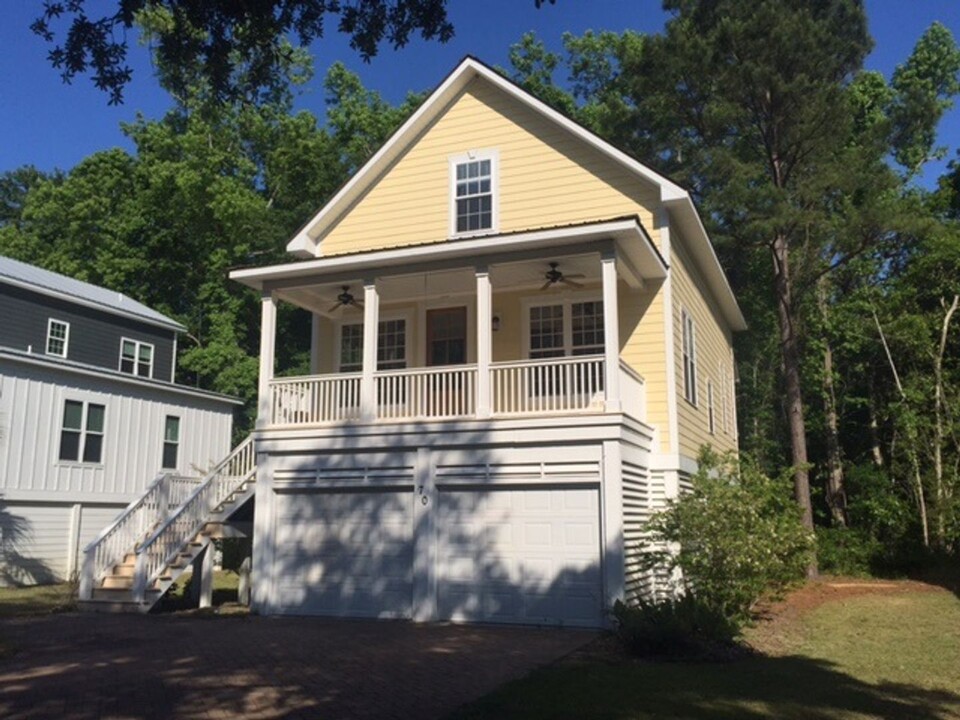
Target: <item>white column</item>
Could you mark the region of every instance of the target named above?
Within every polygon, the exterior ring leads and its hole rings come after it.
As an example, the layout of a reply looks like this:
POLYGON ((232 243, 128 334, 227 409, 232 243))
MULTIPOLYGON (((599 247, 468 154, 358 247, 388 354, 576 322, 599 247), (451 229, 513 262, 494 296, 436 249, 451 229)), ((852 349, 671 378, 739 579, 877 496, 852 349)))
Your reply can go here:
POLYGON ((603 508, 602 515, 604 543, 603 567, 604 589, 604 603, 607 608, 612 608, 616 601, 625 598, 625 541, 623 529, 622 456, 622 452, 619 441, 604 441, 603 446, 603 475, 601 500, 603 508))
POLYGON ((479 266, 476 270, 476 314, 477 336, 477 387, 476 408, 477 416, 483 418, 490 417, 492 412, 491 399, 491 380, 490 367, 492 356, 492 288, 488 268, 479 266))
POLYGON ((612 251, 601 256, 602 271, 605 353, 605 407, 608 412, 619 412, 621 407, 619 358, 619 324, 616 258, 615 253, 612 251))
POLYGON ((310 358, 310 372, 315 375, 320 373, 321 331, 322 333, 321 316, 316 313, 311 313, 311 335, 310 358))
POLYGON ((275 369, 275 349, 277 306, 276 296, 271 292, 264 291, 261 298, 262 303, 261 314, 261 336, 259 362, 258 411, 256 424, 258 428, 264 427, 270 423, 271 403, 270 382, 273 378, 275 369))
POLYGON ((361 386, 361 416, 364 421, 369 422, 375 421, 377 413, 377 400, 374 374, 376 370, 378 349, 379 299, 375 280, 364 280, 363 359, 361 386))

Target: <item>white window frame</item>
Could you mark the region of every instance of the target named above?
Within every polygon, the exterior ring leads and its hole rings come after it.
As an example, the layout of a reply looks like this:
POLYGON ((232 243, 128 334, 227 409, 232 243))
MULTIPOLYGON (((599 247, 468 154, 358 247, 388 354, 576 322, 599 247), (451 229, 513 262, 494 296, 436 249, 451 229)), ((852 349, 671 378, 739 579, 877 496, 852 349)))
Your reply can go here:
POLYGON ((450 237, 461 238, 495 233, 499 231, 499 152, 495 149, 480 149, 453 156, 448 157, 449 232, 450 237), (457 232, 457 220, 456 187, 457 183, 456 170, 458 165, 477 161, 489 160, 491 164, 491 228, 457 232))
MULTIPOLYGON (((592 291, 580 292, 567 292, 552 295, 545 291, 542 295, 524 297, 521 303, 522 311, 522 325, 524 357, 531 360, 530 333, 531 329, 530 316, 530 309, 535 307, 563 305, 563 355, 558 357, 573 357, 573 338, 572 305, 577 303, 596 302, 603 303, 602 293, 592 291)), ((604 355, 602 349, 596 355, 604 355)), ((548 360, 551 358, 542 358, 548 360)))
POLYGON ((713 382, 709 378, 707 381, 707 403, 708 425, 708 430, 710 435, 716 435, 716 423, 714 401, 713 382))
POLYGON ((163 432, 161 450, 161 469, 166 470, 177 470, 180 460, 180 450, 182 434, 182 416, 171 413, 164 413, 163 432), (166 436, 167 424, 170 419, 177 419, 177 436, 175 440, 168 440, 166 436), (173 444, 176 448, 176 460, 173 466, 166 466, 165 462, 166 447, 173 444))
POLYGON ((134 377, 147 377, 149 380, 153 378, 156 351, 155 344, 126 337, 121 337, 120 344, 118 366, 118 370, 123 373, 131 375, 134 377), (126 341, 135 345, 134 364, 133 373, 128 373, 123 370, 123 348, 126 341), (148 375, 143 376, 136 371, 140 361, 139 358, 140 348, 144 346, 151 348, 148 375))
POLYGON ((65 397, 60 404, 61 412, 59 427, 59 433, 57 437, 56 462, 60 465, 73 465, 100 466, 104 464, 104 458, 106 447, 106 439, 108 427, 107 410, 107 405, 102 399, 92 400, 86 400, 69 397, 65 397), (63 432, 68 429, 64 427, 64 417, 66 406, 69 402, 81 404, 81 421, 79 429, 69 429, 69 431, 79 433, 77 459, 61 459, 63 439, 63 432), (83 459, 86 451, 87 439, 89 435, 99 436, 101 440, 99 461, 88 461, 83 459), (92 404, 103 408, 103 426, 100 432, 88 430, 89 409, 92 404))
POLYGON ((45 354, 55 357, 67 358, 68 354, 70 331, 70 323, 56 318, 48 318, 47 333, 45 347, 45 354), (63 349, 62 353, 51 352, 50 347, 51 339, 61 340, 58 338, 52 338, 52 330, 55 323, 64 326, 63 349))
POLYGON ((684 391, 684 397, 693 407, 698 407, 698 384, 696 338, 696 328, 694 318, 685 308, 681 308, 681 354, 683 374, 682 378, 684 391))
MULTIPOLYGON (((411 317, 410 313, 389 313, 380 315, 377 323, 400 320, 405 321, 405 339, 404 358, 405 368, 411 368, 411 346, 413 342, 411 317)), ((342 328, 346 325, 364 325, 361 317, 356 320, 341 319, 335 323, 335 334, 333 366, 338 374, 343 373, 341 369, 342 349, 342 328)), ((356 371, 349 371, 350 374, 362 372, 362 368, 356 371)))

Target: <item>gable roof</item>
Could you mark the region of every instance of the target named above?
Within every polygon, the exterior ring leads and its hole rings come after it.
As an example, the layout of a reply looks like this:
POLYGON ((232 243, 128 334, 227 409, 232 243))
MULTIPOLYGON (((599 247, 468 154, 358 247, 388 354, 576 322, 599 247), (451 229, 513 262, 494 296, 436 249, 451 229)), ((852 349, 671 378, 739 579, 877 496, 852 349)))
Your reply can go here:
POLYGON ((746 323, 691 198, 688 192, 664 176, 651 169, 538 99, 476 58, 467 55, 386 142, 293 238, 287 245, 287 251, 303 258, 314 258, 322 254, 320 238, 367 189, 372 186, 391 165, 426 128, 445 111, 449 104, 470 82, 480 78, 562 128, 638 177, 659 188, 659 199, 680 227, 696 261, 701 264, 704 276, 727 321, 734 330, 746 329, 746 323))
POLYGON ((0 282, 25 288, 43 294, 151 324, 175 331, 185 331, 184 327, 172 319, 121 293, 88 283, 0 255, 0 282))

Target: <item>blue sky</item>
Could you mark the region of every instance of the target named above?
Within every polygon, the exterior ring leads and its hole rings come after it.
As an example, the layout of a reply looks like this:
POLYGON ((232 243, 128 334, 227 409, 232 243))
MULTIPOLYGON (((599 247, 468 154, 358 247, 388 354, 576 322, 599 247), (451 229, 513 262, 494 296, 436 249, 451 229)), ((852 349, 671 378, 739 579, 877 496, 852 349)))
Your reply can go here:
MULTIPOLYGON (((96 90, 87 77, 77 78, 72 85, 64 85, 46 60, 47 47, 28 28, 42 0, 17 0, 4 5, 4 21, 0 26, 0 172, 28 163, 44 169, 68 169, 95 151, 117 146, 131 149, 118 124, 134 119, 138 111, 149 117, 160 117, 170 102, 153 78, 148 53, 133 40, 129 62, 134 70, 134 82, 127 88, 125 105, 108 107, 106 95, 96 90)), ((508 48, 525 32, 533 29, 551 48, 558 48, 563 32, 581 33, 588 29, 599 30, 655 32, 661 28, 665 18, 658 0, 560 0, 537 11, 532 0, 450 0, 449 9, 457 36, 445 45, 417 40, 397 52, 386 46, 370 64, 363 63, 341 36, 332 33, 314 46, 316 75, 296 104, 322 116, 324 101, 321 79, 327 67, 338 59, 360 75, 364 84, 396 102, 408 91, 432 88, 465 54, 473 54, 491 64, 506 64, 508 48)), ((917 39, 931 22, 939 20, 960 38, 960 3, 950 0, 867 0, 867 9, 876 46, 866 65, 887 75, 908 56, 917 39)), ((940 126, 940 143, 949 147, 952 158, 960 146, 960 108, 955 108, 940 126)), ((933 184, 946 162, 929 167, 923 183, 933 184)), ((109 7, 113 0, 87 0, 91 6, 109 7)))

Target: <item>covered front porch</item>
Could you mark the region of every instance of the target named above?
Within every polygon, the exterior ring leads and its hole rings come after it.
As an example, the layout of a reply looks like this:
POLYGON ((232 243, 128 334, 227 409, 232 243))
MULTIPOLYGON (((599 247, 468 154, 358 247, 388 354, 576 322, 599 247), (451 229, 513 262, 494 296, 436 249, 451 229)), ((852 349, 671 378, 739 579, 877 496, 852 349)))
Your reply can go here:
POLYGON ((330 425, 550 416, 591 413, 625 413, 644 421, 646 400, 642 375, 621 359, 621 346, 638 320, 639 297, 654 291, 665 276, 666 266, 635 218, 574 227, 456 241, 312 260, 267 268, 236 271, 232 277, 262 290, 262 314, 258 427, 263 429, 330 425), (311 376, 276 377, 274 353, 277 305, 283 300, 312 313, 311 376))

